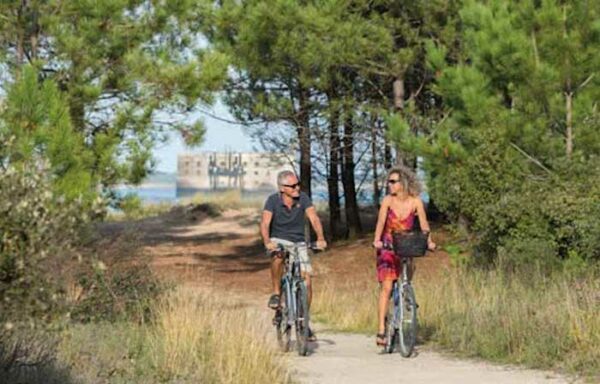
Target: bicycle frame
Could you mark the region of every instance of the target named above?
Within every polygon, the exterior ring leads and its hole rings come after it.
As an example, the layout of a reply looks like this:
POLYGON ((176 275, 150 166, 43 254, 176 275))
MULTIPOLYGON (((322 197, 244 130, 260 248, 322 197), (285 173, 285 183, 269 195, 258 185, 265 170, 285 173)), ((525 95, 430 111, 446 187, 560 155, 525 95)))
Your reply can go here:
POLYGON ((296 344, 298 352, 301 356, 306 356, 308 352, 308 337, 310 317, 308 308, 307 297, 307 289, 304 283, 305 279, 302 275, 300 258, 298 253, 299 248, 304 245, 295 244, 283 247, 280 243, 279 249, 284 259, 284 265, 285 271, 281 280, 281 292, 285 297, 285 301, 278 311, 279 318, 275 323, 277 331, 278 340, 283 351, 287 352, 289 349, 292 327, 295 329, 296 337, 296 344))
POLYGON ((284 267, 285 272, 282 277, 281 286, 282 291, 285 290, 287 302, 288 313, 288 325, 292 326, 296 320, 297 308, 296 293, 298 289, 298 283, 305 281, 301 274, 301 267, 298 255, 298 246, 294 244, 293 261, 292 258, 292 253, 286 250, 285 255, 284 267))
POLYGON ((401 317, 401 312, 398 312, 403 310, 403 306, 400 306, 399 303, 400 298, 402 289, 406 284, 411 285, 411 283, 408 278, 408 263, 407 258, 403 258, 402 262, 403 264, 402 275, 397 278, 393 283, 391 294, 394 304, 394 314, 393 323, 395 328, 399 330, 399 320, 401 317))
POLYGON ((416 303, 413 290, 408 271, 410 257, 402 257, 402 274, 393 283, 390 299, 392 299, 391 307, 388 310, 388 316, 386 328, 386 344, 385 349, 389 354, 395 350, 396 344, 400 347, 401 354, 405 357, 409 357, 412 353, 416 339, 416 324, 417 320, 416 313, 416 303), (404 322, 411 317, 408 323, 410 328, 412 328, 411 335, 405 340, 404 327, 404 322), (407 311, 407 300, 411 309, 407 311))

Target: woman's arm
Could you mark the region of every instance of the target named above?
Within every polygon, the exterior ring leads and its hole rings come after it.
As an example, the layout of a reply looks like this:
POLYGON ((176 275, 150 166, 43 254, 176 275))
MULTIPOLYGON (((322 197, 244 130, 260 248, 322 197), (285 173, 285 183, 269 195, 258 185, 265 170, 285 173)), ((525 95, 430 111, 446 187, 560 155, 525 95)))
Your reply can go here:
POLYGON ((436 248, 436 244, 432 241, 430 231, 430 227, 427 219, 425 210, 424 205, 421 199, 417 197, 415 198, 416 202, 416 207, 420 225, 422 231, 429 233, 428 240, 428 249, 433 250, 436 248))
POLYGON ((416 196, 415 200, 416 208, 418 216, 421 229, 424 232, 430 232, 430 229, 429 224, 427 220, 426 214, 422 200, 416 196))
POLYGON ((387 213, 389 206, 390 200, 389 196, 385 196, 383 200, 379 211, 374 238, 374 242, 373 243, 377 248, 381 247, 381 238, 385 224, 387 213))

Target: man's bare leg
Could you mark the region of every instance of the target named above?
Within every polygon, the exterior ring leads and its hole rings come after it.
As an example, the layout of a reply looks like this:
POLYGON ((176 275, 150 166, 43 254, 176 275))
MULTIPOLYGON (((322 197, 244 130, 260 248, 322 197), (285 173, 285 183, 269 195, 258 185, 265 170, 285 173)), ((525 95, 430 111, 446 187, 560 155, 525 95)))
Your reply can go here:
POLYGON ((283 270, 283 259, 279 257, 273 257, 271 263, 271 271, 272 287, 273 295, 269 301, 269 307, 276 310, 279 303, 274 302, 273 298, 275 295, 280 296, 281 294, 281 281, 283 270))

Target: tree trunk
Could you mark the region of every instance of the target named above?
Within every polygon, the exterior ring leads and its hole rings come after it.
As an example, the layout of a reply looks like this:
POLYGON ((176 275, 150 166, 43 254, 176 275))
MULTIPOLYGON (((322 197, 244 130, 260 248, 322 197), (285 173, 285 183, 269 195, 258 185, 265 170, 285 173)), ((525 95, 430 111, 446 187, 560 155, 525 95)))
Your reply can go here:
POLYGON ((391 168, 393 163, 392 152, 392 148, 389 142, 388 136, 387 134, 388 130, 387 125, 383 125, 384 145, 384 168, 387 170, 391 168))
POLYGON ((381 197, 381 192, 379 188, 378 176, 378 163, 377 158, 378 154, 377 147, 377 133, 380 124, 379 119, 371 119, 371 135, 372 162, 373 182, 373 198, 375 206, 379 209, 381 197))
POLYGON ((311 139, 309 123, 309 112, 308 107, 309 98, 308 91, 300 86, 299 89, 299 107, 297 131, 300 149, 300 178, 301 190, 311 196, 311 174, 312 170, 311 157, 311 139))
POLYGON ((32 10, 32 18, 31 22, 32 22, 30 39, 31 49, 31 59, 34 60, 37 58, 38 47, 39 35, 40 30, 38 12, 37 10, 32 10))
POLYGON ((565 92, 566 100, 566 155, 568 159, 571 159, 572 154, 573 150, 573 135, 572 116, 572 112, 573 92, 568 91, 565 92))
MULTIPOLYGON (((566 153, 567 159, 571 159, 573 148, 573 137, 572 116, 572 112, 573 92, 570 78, 567 78, 566 91, 565 89, 566 105, 566 153)), ((568 39, 567 26, 567 6, 563 4, 563 36, 565 40, 568 39)), ((567 67, 569 67, 569 56, 565 55, 567 67)))
POLYGON ((330 143, 329 141, 330 154, 329 173, 327 181, 328 186, 329 208, 330 229, 331 235, 334 240, 339 238, 341 233, 340 229, 341 215, 339 196, 339 169, 340 165, 339 150, 340 145, 339 128, 339 110, 335 109, 332 113, 330 120, 330 143))
POLYGON ((353 238, 362 232, 362 230, 357 201, 355 181, 354 173, 355 169, 355 165, 353 157, 353 136, 354 130, 351 111, 346 111, 344 123, 343 150, 343 159, 342 181, 344 189, 345 203, 345 212, 349 238, 353 238))
MULTIPOLYGON (((404 109, 404 100, 405 90, 404 79, 400 76, 393 82, 394 107, 394 111, 402 116, 404 109)), ((396 164, 403 165, 404 163, 404 157, 399 147, 399 143, 396 143, 396 164)))
MULTIPOLYGON (((16 52, 16 64, 18 69, 17 74, 18 74, 24 62, 24 56, 25 46, 24 48, 25 40, 25 33, 26 27, 20 22, 17 27, 18 29, 17 33, 16 52)), ((22 2, 22 3, 17 12, 17 17, 18 21, 22 21, 24 18, 25 9, 23 8, 27 5, 22 2)))

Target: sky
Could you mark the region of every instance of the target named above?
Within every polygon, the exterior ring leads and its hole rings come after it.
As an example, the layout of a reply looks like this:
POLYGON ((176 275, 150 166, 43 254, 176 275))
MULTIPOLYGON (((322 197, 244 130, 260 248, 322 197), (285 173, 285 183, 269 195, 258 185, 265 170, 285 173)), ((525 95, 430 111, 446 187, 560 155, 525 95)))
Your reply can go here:
MULTIPOLYGON (((181 153, 194 153, 204 151, 224 151, 231 150, 239 152, 252 152, 257 145, 253 143, 249 136, 245 134, 241 125, 228 123, 211 117, 204 114, 198 114, 204 121, 206 129, 206 134, 204 142, 201 146, 194 148, 186 147, 178 133, 171 133, 168 143, 160 144, 152 151, 157 162, 156 170, 162 172, 175 173, 177 169, 177 155, 181 153)), ((218 103, 210 110, 211 114, 227 120, 234 120, 222 103, 218 103)))

